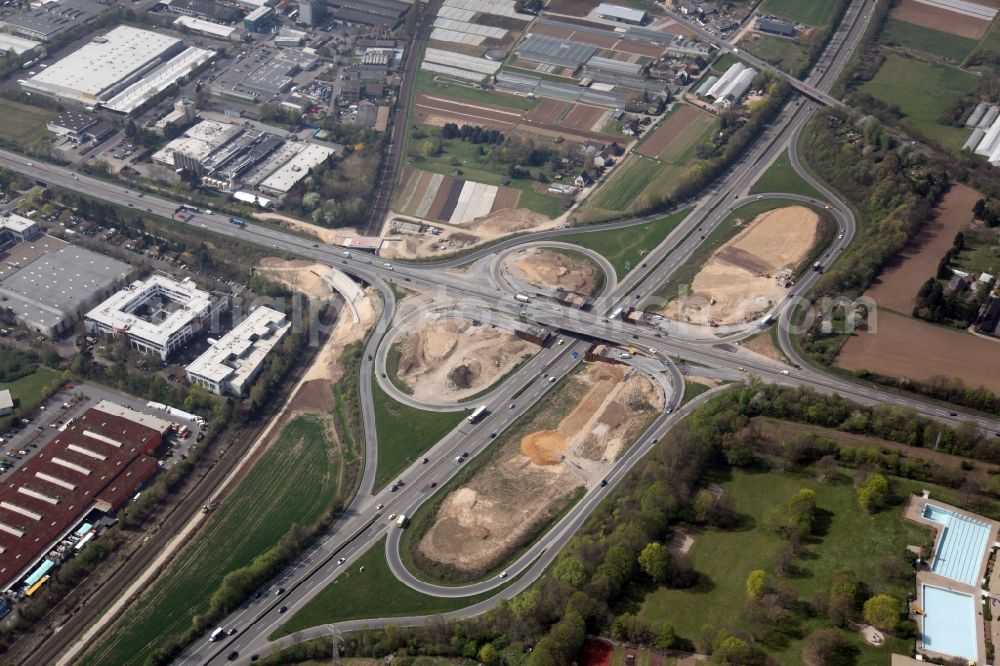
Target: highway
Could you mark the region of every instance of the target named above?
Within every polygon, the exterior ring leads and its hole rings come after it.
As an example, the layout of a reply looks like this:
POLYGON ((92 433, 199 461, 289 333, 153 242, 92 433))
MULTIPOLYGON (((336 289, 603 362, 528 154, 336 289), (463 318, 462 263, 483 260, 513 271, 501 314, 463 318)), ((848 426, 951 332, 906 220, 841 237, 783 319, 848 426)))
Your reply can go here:
MULTIPOLYGON (((492 599, 445 616, 469 618, 533 583, 605 495, 666 431, 708 395, 677 410, 684 383, 675 363, 665 370, 672 412, 664 413, 607 474, 608 487, 594 486, 568 513, 507 568, 508 580, 496 578, 465 586, 447 587, 422 582, 403 567, 398 555, 399 531, 388 520, 389 513, 410 513, 434 494, 429 483, 445 484, 465 463, 454 458, 473 459, 555 384, 548 377, 563 377, 578 364, 572 352, 582 353, 594 339, 649 349, 654 357, 680 358, 739 378, 742 369, 766 381, 836 393, 865 404, 890 403, 907 406, 951 424, 970 419, 987 432, 1000 430, 997 420, 965 415, 954 418, 948 409, 821 373, 797 356, 784 327, 780 339, 783 351, 798 367, 753 355, 726 343, 757 332, 752 326, 734 330, 724 339, 671 325, 658 329, 608 319, 607 312, 623 305, 649 301, 657 288, 690 257, 707 235, 723 222, 732 209, 759 198, 778 197, 814 203, 811 199, 784 194, 748 195, 749 188, 773 161, 789 150, 796 168, 823 196, 844 235, 828 251, 832 261, 854 238, 855 222, 850 209, 801 168, 796 141, 817 103, 797 98, 789 102, 746 155, 695 203, 690 214, 642 263, 617 282, 611 281, 591 311, 583 312, 537 298, 526 304, 514 300, 507 283, 480 280, 441 270, 492 258, 511 248, 574 234, 640 225, 662 214, 584 228, 555 230, 513 238, 466 255, 433 263, 387 262, 291 234, 258 225, 239 228, 220 215, 195 214, 185 224, 328 264, 378 288, 385 307, 366 346, 360 374, 366 457, 361 490, 342 519, 259 598, 250 600, 222 624, 237 629, 235 635, 217 643, 199 640, 177 662, 186 664, 221 663, 235 650, 242 664, 253 654, 268 654, 285 642, 268 643, 267 637, 288 617, 315 596, 370 547, 385 538, 390 568, 402 582, 423 592, 444 597, 461 597, 497 590, 492 599), (391 284, 439 293, 441 300, 511 318, 521 317, 562 332, 566 345, 549 344, 516 374, 480 400, 490 411, 478 424, 462 423, 427 452, 428 464, 418 460, 400 475, 405 484, 397 492, 373 487, 378 451, 371 386, 373 376, 383 387, 384 356, 396 307, 391 284)), ((45 182, 170 219, 178 204, 0 150, 0 165, 45 182)), ((795 86, 814 100, 840 107, 826 92, 866 28, 865 0, 854 0, 822 57, 818 73, 795 86)), ((427 621, 419 618, 381 618, 337 625, 336 630, 427 621)), ((801 277, 795 292, 803 295, 819 276, 809 271, 801 277)), ((789 299, 778 308, 779 322, 786 324, 797 299, 789 299)), ((312 629, 288 641, 332 633, 333 626, 312 629)), ((59 663, 71 663, 76 651, 67 651, 59 663)), ((426 405, 421 408, 451 409, 455 406, 426 405)), ((70 636, 84 627, 64 627, 70 636)))

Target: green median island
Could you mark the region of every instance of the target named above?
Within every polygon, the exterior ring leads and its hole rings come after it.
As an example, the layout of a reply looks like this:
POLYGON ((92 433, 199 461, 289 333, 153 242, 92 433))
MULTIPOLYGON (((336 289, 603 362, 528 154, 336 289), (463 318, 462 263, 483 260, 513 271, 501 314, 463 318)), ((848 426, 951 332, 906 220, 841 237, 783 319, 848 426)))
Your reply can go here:
POLYGON ((421 593, 398 580, 390 570, 385 553, 386 543, 384 538, 374 545, 360 558, 270 636, 271 640, 315 626, 344 621, 416 615, 430 615, 452 611, 476 604, 497 594, 498 590, 468 597, 454 598, 442 598, 421 593))
POLYGON ((360 471, 358 452, 341 445, 331 415, 301 414, 289 421, 269 448, 253 466, 235 489, 208 518, 203 528, 177 556, 167 571, 156 580, 110 631, 87 652, 77 664, 97 666, 107 664, 140 666, 149 663, 162 648, 190 630, 196 618, 218 603, 227 603, 218 597, 227 573, 249 566, 278 544, 294 526, 311 526, 334 506, 341 505, 353 494, 360 471))
POLYGON ((629 270, 641 264, 647 254, 662 242, 687 216, 692 209, 688 208, 651 221, 620 228, 582 233, 561 237, 559 241, 571 243, 590 249, 604 256, 614 267, 619 279, 623 278, 629 270))

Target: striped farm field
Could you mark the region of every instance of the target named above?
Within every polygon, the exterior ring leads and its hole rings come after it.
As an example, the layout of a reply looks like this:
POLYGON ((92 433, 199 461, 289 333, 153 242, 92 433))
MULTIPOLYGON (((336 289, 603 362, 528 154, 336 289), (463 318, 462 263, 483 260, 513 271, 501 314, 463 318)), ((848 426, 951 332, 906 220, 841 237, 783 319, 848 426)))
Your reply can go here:
POLYGON ((660 167, 657 161, 641 155, 635 154, 628 157, 614 171, 609 180, 605 182, 588 202, 589 206, 614 211, 626 211, 653 179, 660 167))

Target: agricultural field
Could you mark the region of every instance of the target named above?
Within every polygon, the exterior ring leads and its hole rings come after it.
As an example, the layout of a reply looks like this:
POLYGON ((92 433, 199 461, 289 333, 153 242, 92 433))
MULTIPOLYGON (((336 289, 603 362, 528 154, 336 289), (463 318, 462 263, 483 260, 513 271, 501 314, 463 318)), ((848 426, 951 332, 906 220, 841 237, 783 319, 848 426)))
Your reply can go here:
POLYGON ((890 53, 874 78, 858 88, 887 103, 897 105, 916 129, 929 138, 957 152, 968 137, 968 129, 939 124, 937 120, 955 98, 965 95, 975 90, 978 84, 978 78, 972 74, 950 66, 909 59, 890 53))
POLYGON ((439 173, 414 169, 405 169, 397 205, 397 209, 402 213, 424 219, 456 225, 465 225, 498 211, 516 208, 520 199, 520 192, 514 188, 461 179, 439 173))
POLYGON ((640 265, 646 255, 666 238, 689 214, 690 209, 685 209, 659 219, 640 225, 635 225, 619 229, 591 232, 561 237, 562 241, 576 244, 597 252, 606 257, 615 269, 619 279, 623 278, 631 268, 640 265))
POLYGON ((952 246, 956 234, 967 229, 973 219, 972 209, 980 194, 965 185, 955 184, 945 195, 936 208, 936 218, 925 225, 914 239, 883 271, 865 294, 876 302, 880 308, 887 308, 909 316, 916 304, 917 293, 926 280, 936 274, 939 261, 952 246))
POLYGON ((787 151, 773 163, 761 176, 750 189, 750 194, 769 193, 786 193, 823 199, 822 195, 801 177, 792 167, 787 151))
POLYGON ((235 490, 208 519, 201 531, 177 557, 172 566, 148 588, 145 594, 109 633, 88 652, 80 663, 96 666, 100 664, 146 664, 154 650, 170 637, 180 635, 191 626, 193 618, 207 609, 211 597, 227 573, 250 564, 252 560, 279 541, 294 524, 306 526, 314 524, 331 506, 342 502, 353 493, 358 460, 358 452, 343 449, 328 415, 301 414, 289 421, 275 441, 246 475, 235 490))
MULTIPOLYGON (((836 573, 851 570, 877 592, 889 592, 904 598, 912 589, 912 582, 896 582, 882 576, 879 566, 884 557, 900 557, 908 544, 923 545, 929 536, 928 530, 903 521, 899 512, 890 508, 869 516, 858 507, 857 493, 850 480, 851 470, 841 471, 841 479, 833 483, 819 483, 812 476, 735 470, 716 480, 740 518, 740 526, 730 530, 712 528, 696 531, 689 555, 694 569, 698 572, 698 582, 691 589, 634 589, 634 598, 639 598, 639 617, 656 625, 665 621, 673 623, 678 636, 692 640, 703 634, 706 624, 712 631, 739 626, 747 621, 746 582, 749 572, 760 568, 775 580, 774 561, 786 542, 768 526, 776 507, 784 507, 801 487, 815 491, 823 531, 807 541, 803 556, 793 559, 793 573, 780 579, 793 588, 800 598, 807 600, 829 589, 836 573)), ((890 652, 909 653, 913 643, 890 636, 881 650, 867 645, 857 632, 843 634, 856 648, 856 665, 884 666, 890 652)), ((767 648, 783 664, 800 664, 801 639, 791 639, 767 648)), ((928 484, 901 479, 892 479, 899 497, 928 487, 936 498, 945 490, 928 484)), ((809 621, 809 628, 828 625, 823 619, 809 621)))
POLYGON ((11 100, 5 99, 0 99, 0 116, 4 117, 4 122, 0 124, 0 140, 9 144, 22 151, 35 152, 44 152, 46 142, 55 135, 45 127, 48 121, 58 113, 57 111, 32 106, 11 100))
POLYGON ((1000 393, 1000 377, 987 359, 995 358, 997 342, 967 333, 883 310, 878 313, 876 331, 858 331, 846 341, 834 363, 839 367, 851 371, 865 370, 892 377, 927 381, 937 376, 960 377, 969 388, 983 386, 996 393, 1000 393))
POLYGON ((800 23, 815 27, 822 27, 828 25, 833 18, 836 7, 836 0, 810 0, 806 2, 799 0, 766 0, 761 6, 759 12, 763 14, 773 14, 784 18, 795 23, 800 23))
MULTIPOLYGON (((890 15, 890 23, 904 22, 910 25, 930 29, 931 33, 924 36, 939 39, 940 35, 951 36, 976 41, 985 36, 990 27, 990 21, 979 17, 952 11, 943 7, 938 7, 915 0, 901 0, 892 9, 890 15)), ((934 43, 915 43, 912 47, 924 50, 936 48, 934 43)), ((919 38, 920 32, 910 33, 919 38)), ((977 4, 990 4, 981 2, 977 4)))
POLYGON ((935 29, 900 20, 888 20, 879 36, 879 40, 882 44, 920 51, 946 59, 955 63, 961 63, 977 46, 978 40, 951 34, 935 29))
POLYGON ((710 114, 690 105, 678 104, 645 139, 611 174, 586 203, 587 208, 621 212, 643 207, 648 195, 670 195, 688 168, 696 160, 696 149, 698 145, 708 140, 718 127, 718 120, 710 114))

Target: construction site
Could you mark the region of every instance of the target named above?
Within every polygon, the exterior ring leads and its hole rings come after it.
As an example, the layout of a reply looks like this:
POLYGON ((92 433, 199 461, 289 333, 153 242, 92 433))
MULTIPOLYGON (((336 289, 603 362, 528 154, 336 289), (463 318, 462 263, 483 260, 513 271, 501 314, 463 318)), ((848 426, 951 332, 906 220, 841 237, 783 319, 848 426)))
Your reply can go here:
POLYGON ((435 313, 429 313, 399 337, 389 350, 389 372, 394 371, 397 384, 402 383, 416 400, 437 404, 460 401, 476 394, 489 387, 497 380, 505 376, 538 351, 538 345, 521 337, 514 331, 490 324, 465 318, 443 318, 435 313))
POLYGON ((534 247, 515 251, 507 256, 503 268, 516 287, 521 283, 540 289, 566 292, 586 297, 596 293, 604 283, 600 268, 589 259, 577 252, 551 249, 540 247, 534 247))
POLYGON ((629 366, 590 362, 578 368, 507 432, 470 481, 446 495, 432 524, 417 546, 422 556, 467 574, 486 571, 500 564, 521 545, 532 540, 549 521, 563 511, 583 487, 597 485, 614 461, 630 446, 664 408, 665 396, 660 384, 629 366))
POLYGON ((765 317, 781 299, 785 298, 796 274, 815 247, 819 233, 820 217, 815 211, 804 206, 789 206, 762 213, 748 223, 732 238, 716 250, 702 266, 692 281, 687 295, 672 300, 662 313, 669 318, 687 323, 714 327, 748 323, 765 317))

